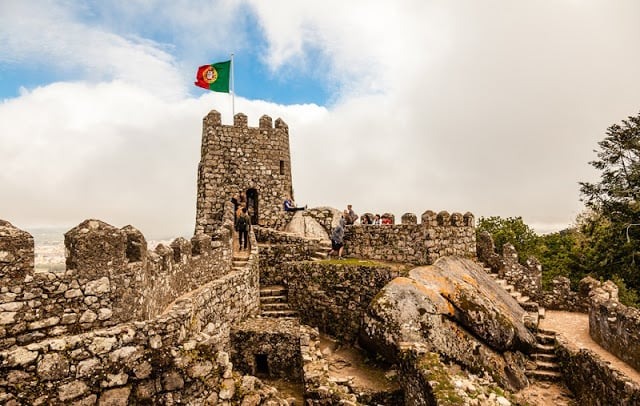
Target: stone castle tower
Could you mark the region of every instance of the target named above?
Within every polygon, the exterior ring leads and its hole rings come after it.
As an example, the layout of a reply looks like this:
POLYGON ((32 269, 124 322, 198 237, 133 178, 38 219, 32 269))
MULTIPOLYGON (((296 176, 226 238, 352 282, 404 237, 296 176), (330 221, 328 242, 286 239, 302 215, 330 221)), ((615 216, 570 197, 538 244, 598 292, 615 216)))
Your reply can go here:
POLYGON ((276 119, 274 128, 271 117, 264 115, 260 118, 258 128, 248 128, 246 115, 239 113, 234 116, 234 126, 222 125, 220 113, 212 109, 203 120, 201 158, 198 169, 198 186, 196 224, 195 233, 212 234, 214 229, 222 223, 224 203, 241 193, 246 199, 246 205, 253 224, 274 227, 281 216, 282 203, 287 195, 292 195, 292 182, 288 127, 282 119, 276 119))

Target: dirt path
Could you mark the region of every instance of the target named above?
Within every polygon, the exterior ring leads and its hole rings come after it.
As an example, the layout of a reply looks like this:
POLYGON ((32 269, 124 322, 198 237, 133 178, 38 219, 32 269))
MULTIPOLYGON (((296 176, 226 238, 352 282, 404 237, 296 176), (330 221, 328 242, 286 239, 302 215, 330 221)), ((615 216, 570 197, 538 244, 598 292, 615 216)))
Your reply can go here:
POLYGON ((344 379, 348 379, 352 380, 355 387, 375 391, 390 391, 397 390, 399 386, 395 380, 388 377, 386 370, 381 368, 370 361, 364 351, 358 349, 350 346, 343 346, 335 340, 330 337, 325 335, 320 335, 320 348, 325 358, 329 364, 329 375, 333 378, 339 380, 344 379))
POLYGON ((640 384, 640 373, 618 358, 597 344, 589 335, 589 320, 588 315, 584 314, 560 311, 546 311, 544 319, 541 319, 540 326, 541 328, 554 331, 562 335, 572 343, 578 347, 588 349, 598 354, 601 358, 610 363, 611 367, 623 373, 635 382, 640 384))
POLYGON ((519 404, 542 406, 577 406, 572 394, 565 386, 559 384, 544 382, 533 382, 531 385, 514 395, 519 404))

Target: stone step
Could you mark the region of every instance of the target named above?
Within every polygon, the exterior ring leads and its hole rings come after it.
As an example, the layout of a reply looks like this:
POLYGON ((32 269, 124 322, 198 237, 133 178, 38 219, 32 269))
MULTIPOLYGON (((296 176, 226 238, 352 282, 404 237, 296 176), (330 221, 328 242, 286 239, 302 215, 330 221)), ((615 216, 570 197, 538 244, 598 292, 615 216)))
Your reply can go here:
POLYGON ((558 382, 562 380, 562 376, 561 373, 555 371, 537 370, 527 370, 526 375, 530 378, 541 381, 545 381, 558 382))
POLYGON ((316 258, 325 259, 328 257, 328 252, 321 251, 317 251, 312 254, 312 258, 316 258))
POLYGON ((497 277, 497 274, 493 274, 492 271, 493 270, 489 267, 483 267, 484 271, 494 277, 497 277))
POLYGON ((540 319, 541 318, 545 318, 545 314, 546 312, 544 308, 540 307, 538 311, 540 319))
POLYGON ((515 291, 515 287, 513 286, 514 285, 508 284, 504 286, 504 288, 507 292, 511 293, 515 291))
POLYGON ((534 331, 538 328, 539 320, 537 313, 531 312, 526 312, 523 316, 523 322, 527 328, 534 331))
POLYGON ((551 345, 555 344, 555 334, 547 334, 538 332, 536 335, 536 339, 538 343, 546 345, 551 345))
POLYGON ((555 346, 553 345, 536 343, 535 347, 538 353, 550 354, 554 354, 555 356, 555 346))
POLYGON ((265 303, 261 302, 261 311, 265 312, 265 311, 286 310, 290 310, 289 304, 285 302, 286 303, 265 303))
POLYGON ((556 331, 546 329, 542 328, 539 328, 537 331, 537 333, 541 334, 550 335, 555 335, 557 334, 556 331))
POLYGON ((536 313, 539 318, 539 306, 537 302, 535 302, 528 300, 530 301, 524 301, 519 303, 519 304, 524 310, 528 312, 532 312, 536 313))
POLYGON ((289 298, 285 295, 276 295, 274 296, 261 296, 260 299, 260 303, 262 304, 275 303, 287 303, 289 298))
POLYGON ((526 303, 530 301, 530 297, 525 295, 522 295, 516 300, 520 303, 518 304, 526 303))
POLYGON ((260 295, 261 297, 266 296, 278 296, 287 295, 288 290, 285 286, 279 285, 272 285, 270 286, 264 286, 260 288, 260 295))
POLYGON ((261 311, 261 316, 266 317, 278 318, 293 317, 297 317, 297 312, 293 310, 269 310, 267 311, 261 311))
POLYGON ((554 362, 557 360, 557 355, 553 354, 533 353, 535 354, 531 354, 531 358, 535 361, 554 362))
POLYGON ((511 297, 512 297, 518 301, 522 296, 523 295, 519 292, 515 290, 514 290, 510 292, 511 297))
POLYGON ((560 369, 559 365, 555 362, 544 361, 536 360, 536 362, 535 360, 536 370, 553 371, 559 371, 560 369))

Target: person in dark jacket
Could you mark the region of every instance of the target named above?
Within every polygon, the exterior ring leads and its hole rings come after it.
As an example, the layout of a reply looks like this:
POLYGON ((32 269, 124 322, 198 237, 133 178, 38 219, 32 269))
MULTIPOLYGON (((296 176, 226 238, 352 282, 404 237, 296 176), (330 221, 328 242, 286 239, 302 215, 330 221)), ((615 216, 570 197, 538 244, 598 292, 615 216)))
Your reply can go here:
POLYGON ((339 260, 340 258, 341 260, 344 247, 344 233, 345 219, 342 217, 340 220, 338 225, 333 229, 331 237, 332 250, 329 252, 329 256, 336 254, 339 260))
POLYGON ((251 221, 249 216, 247 213, 247 207, 243 207, 241 213, 238 217, 236 221, 236 230, 238 231, 239 239, 239 248, 240 250, 244 249, 248 249, 248 235, 251 225, 251 221))

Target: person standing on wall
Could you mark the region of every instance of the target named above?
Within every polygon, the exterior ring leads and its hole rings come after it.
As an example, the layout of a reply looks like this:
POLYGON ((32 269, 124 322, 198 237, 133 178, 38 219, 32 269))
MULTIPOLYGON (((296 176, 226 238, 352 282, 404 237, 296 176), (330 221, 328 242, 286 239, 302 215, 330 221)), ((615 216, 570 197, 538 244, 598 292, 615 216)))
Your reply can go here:
POLYGON ((251 221, 249 216, 247 213, 247 208, 243 206, 241 214, 238 217, 236 224, 236 230, 238 231, 239 239, 239 250, 248 249, 248 235, 251 225, 251 221))

